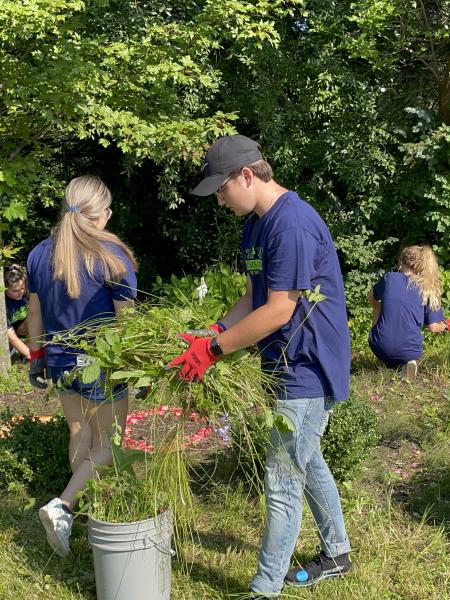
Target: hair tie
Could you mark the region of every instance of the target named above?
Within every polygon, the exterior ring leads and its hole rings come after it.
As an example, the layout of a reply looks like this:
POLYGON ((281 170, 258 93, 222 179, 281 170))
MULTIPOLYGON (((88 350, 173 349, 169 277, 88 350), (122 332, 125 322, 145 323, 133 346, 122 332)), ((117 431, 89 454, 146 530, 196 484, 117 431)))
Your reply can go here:
POLYGON ((76 205, 68 205, 66 208, 66 212, 80 212, 80 207, 76 205))
POLYGON ((13 264, 15 265, 12 265, 4 267, 4 271, 7 272, 17 272, 22 273, 22 272, 21 268, 17 265, 13 264))

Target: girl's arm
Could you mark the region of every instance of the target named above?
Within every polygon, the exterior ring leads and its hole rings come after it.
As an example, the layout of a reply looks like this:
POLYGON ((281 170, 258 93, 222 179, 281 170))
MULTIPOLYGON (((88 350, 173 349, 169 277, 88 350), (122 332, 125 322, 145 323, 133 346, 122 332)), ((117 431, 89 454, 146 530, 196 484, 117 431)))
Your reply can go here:
POLYGON ((373 310, 372 319, 372 325, 375 326, 379 318, 381 311, 381 301, 376 300, 373 294, 373 289, 369 291, 368 296, 369 303, 371 304, 373 310))
POLYGON ((29 345, 31 350, 35 351, 40 349, 42 345, 44 330, 39 299, 37 293, 30 293, 27 320, 28 321, 29 345))
POLYGON ((9 342, 13 347, 25 357, 30 361, 30 350, 26 344, 18 337, 13 327, 7 329, 7 334, 9 342))
POLYGON ((134 303, 134 300, 128 300, 123 301, 113 300, 113 303, 116 315, 119 315, 121 311, 125 308, 129 308, 133 307, 134 303))
POLYGON ((442 322, 428 324, 427 326, 430 331, 434 333, 442 333, 448 330, 448 325, 446 321, 440 321, 442 322))

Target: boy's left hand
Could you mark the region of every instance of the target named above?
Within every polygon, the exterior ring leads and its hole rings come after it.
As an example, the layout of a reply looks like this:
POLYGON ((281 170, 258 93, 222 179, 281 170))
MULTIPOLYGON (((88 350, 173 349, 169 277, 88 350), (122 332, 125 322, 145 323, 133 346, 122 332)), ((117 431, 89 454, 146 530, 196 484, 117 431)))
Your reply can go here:
POLYGON ((210 349, 211 338, 198 337, 185 333, 177 336, 189 344, 189 348, 180 355, 176 357, 168 363, 167 368, 169 369, 180 365, 179 377, 187 381, 192 381, 195 377, 197 381, 201 381, 205 371, 217 361, 219 357, 213 354, 210 349))

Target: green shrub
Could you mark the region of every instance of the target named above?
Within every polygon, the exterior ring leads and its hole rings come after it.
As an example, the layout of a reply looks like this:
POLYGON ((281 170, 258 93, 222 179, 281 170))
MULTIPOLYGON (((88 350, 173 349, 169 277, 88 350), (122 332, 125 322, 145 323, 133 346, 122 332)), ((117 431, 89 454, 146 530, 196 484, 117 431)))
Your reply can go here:
POLYGON ((4 437, 0 439, 0 449, 10 453, 17 458, 18 464, 25 465, 31 470, 28 482, 28 491, 35 496, 58 495, 65 487, 71 475, 70 465, 68 457, 69 431, 64 417, 59 415, 47 422, 41 422, 37 416, 29 413, 18 420, 9 409, 0 414, 0 422, 5 431, 4 437))
MULTIPOLYGON (((322 451, 333 475, 337 481, 345 481, 353 479, 358 474, 358 468, 363 460, 368 456, 370 449, 376 444, 378 439, 376 415, 370 407, 351 396, 347 401, 336 405, 330 418, 329 425, 322 440, 322 451)), ((238 476, 245 479, 251 479, 255 472, 255 464, 261 478, 263 474, 267 447, 269 436, 269 430, 263 418, 255 417, 247 424, 250 434, 250 440, 243 435, 239 427, 239 423, 233 424, 231 429, 232 439, 234 473, 238 476)))
POLYGON ((335 479, 339 481, 350 480, 354 478, 362 461, 368 456, 371 447, 376 444, 378 439, 377 426, 377 419, 372 409, 365 403, 359 401, 353 395, 345 402, 337 404, 331 416, 329 426, 322 440, 322 450, 325 458, 335 479))
POLYGON ((440 269, 441 278, 442 282, 443 289, 442 298, 442 307, 447 317, 450 316, 446 314, 450 312, 450 270, 440 269))
POLYGON ((12 483, 28 484, 32 478, 32 471, 23 459, 19 459, 15 453, 0 445, 0 490, 7 490, 12 483))

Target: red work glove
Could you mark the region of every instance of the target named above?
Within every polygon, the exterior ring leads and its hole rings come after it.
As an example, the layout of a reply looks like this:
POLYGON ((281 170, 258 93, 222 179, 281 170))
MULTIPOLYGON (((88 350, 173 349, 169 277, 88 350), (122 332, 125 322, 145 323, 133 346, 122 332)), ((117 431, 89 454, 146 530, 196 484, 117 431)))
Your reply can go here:
POLYGON ((195 377, 200 382, 206 370, 213 364, 218 361, 219 357, 214 355, 210 349, 211 338, 198 337, 185 333, 178 336, 189 344, 189 348, 181 354, 168 363, 167 368, 172 368, 176 366, 181 365, 179 373, 179 377, 187 381, 192 381, 195 377))
POLYGON ((447 327, 447 331, 449 331, 450 333, 450 318, 448 319, 447 319, 443 322, 445 323, 447 327))
POLYGON ((37 388, 42 389, 47 389, 46 377, 47 379, 46 370, 46 359, 44 349, 40 348, 39 350, 34 351, 30 349, 30 357, 29 380, 32 385, 37 388))
POLYGON ((226 326, 223 322, 219 321, 218 321, 213 324, 209 325, 209 329, 210 329, 220 334, 221 333, 227 330, 227 328, 226 326))

